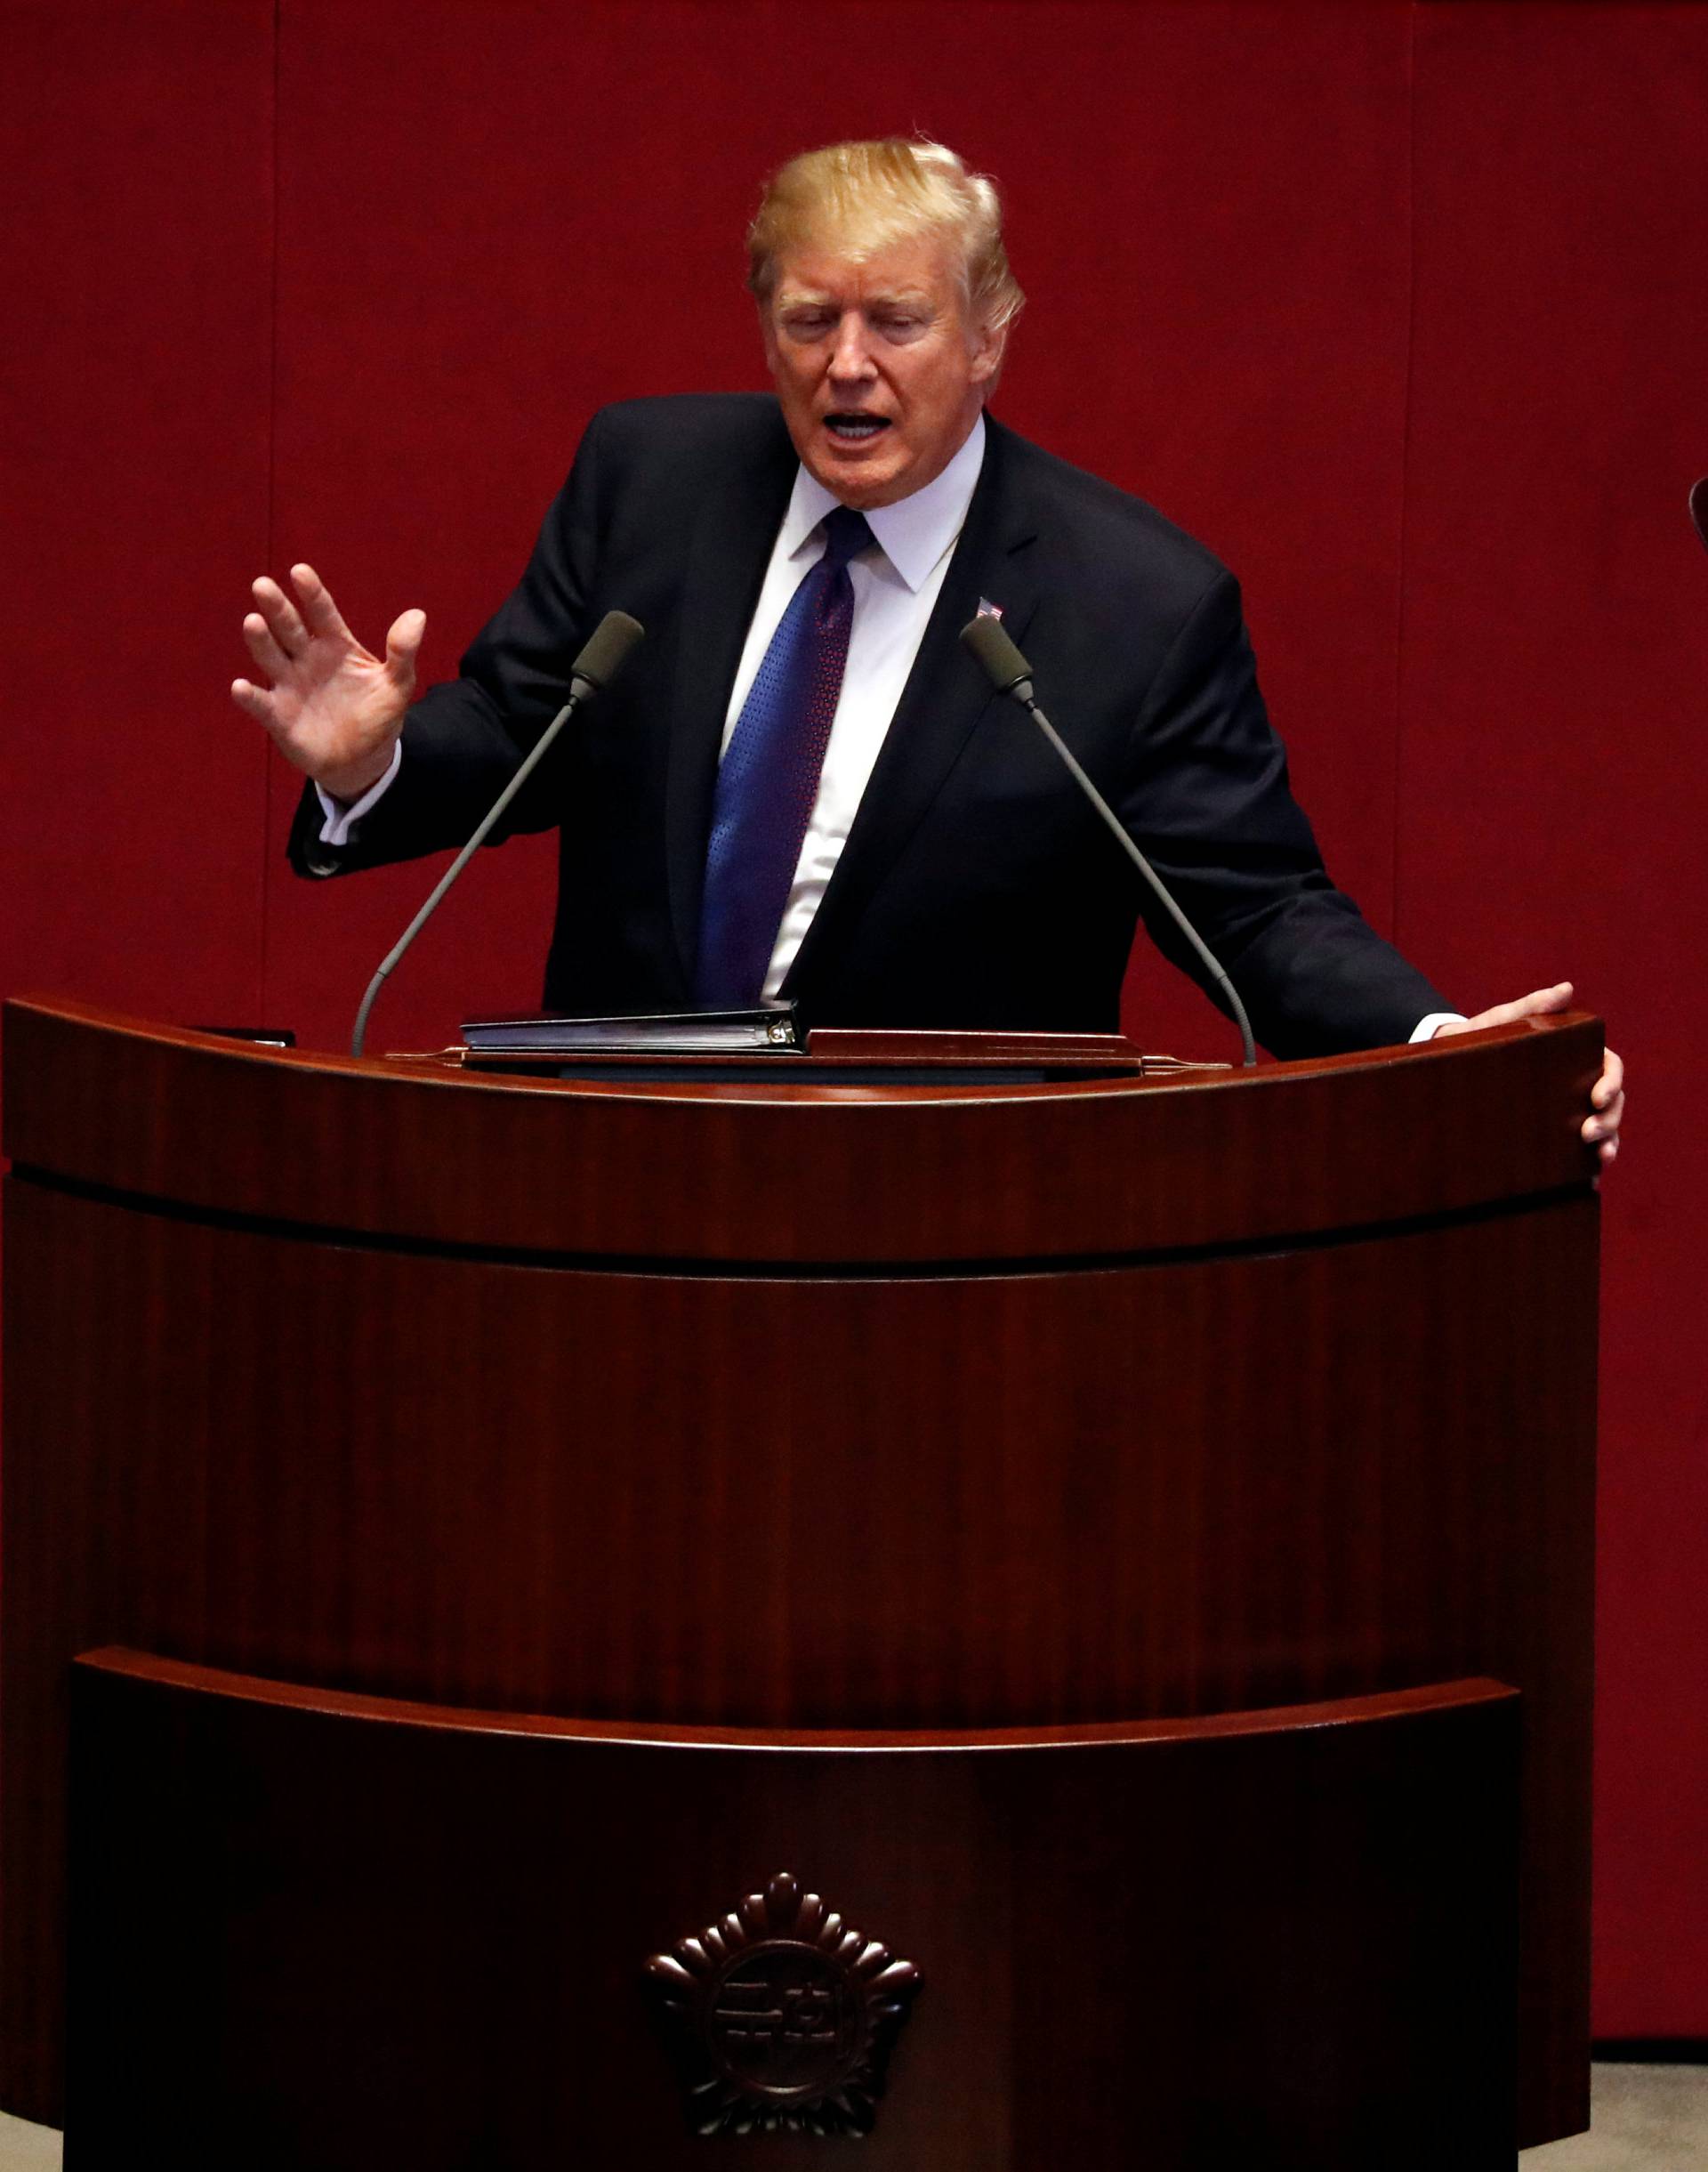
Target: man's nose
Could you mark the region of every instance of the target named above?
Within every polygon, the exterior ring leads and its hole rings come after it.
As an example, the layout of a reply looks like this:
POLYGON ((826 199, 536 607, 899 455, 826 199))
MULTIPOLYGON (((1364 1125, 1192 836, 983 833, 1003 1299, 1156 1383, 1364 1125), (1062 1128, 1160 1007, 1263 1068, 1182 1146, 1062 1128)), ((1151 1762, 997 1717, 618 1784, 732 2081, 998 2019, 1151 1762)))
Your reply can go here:
POLYGON ((858 313, 849 312, 841 319, 831 359, 831 372, 835 378, 845 380, 862 379, 873 374, 874 365, 869 348, 868 328, 858 313))

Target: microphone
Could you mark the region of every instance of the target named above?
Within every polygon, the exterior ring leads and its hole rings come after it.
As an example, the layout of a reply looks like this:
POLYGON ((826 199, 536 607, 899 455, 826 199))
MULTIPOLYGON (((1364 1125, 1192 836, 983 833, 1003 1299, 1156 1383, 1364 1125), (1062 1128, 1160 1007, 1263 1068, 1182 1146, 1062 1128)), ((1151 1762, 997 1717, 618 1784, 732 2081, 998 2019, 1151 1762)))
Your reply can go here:
POLYGON ((1255 1046, 1246 1011, 1225 971, 1194 929, 1149 863, 1035 701, 1030 666, 996 618, 983 611, 964 626, 960 638, 987 674, 994 689, 1025 707, 1092 806, 1166 910, 1224 995, 1241 1035, 1245 1067, 1255 1064, 1255 1046))
MULTIPOLYGON (((633 650, 644 637, 644 627, 631 616, 618 610, 606 613, 570 667, 570 701, 548 727, 548 733, 556 731, 571 707, 602 691, 617 674, 633 650)), ((537 749, 529 756, 530 761, 537 759, 537 749)))
POLYGON ((1700 540, 1708 547, 1708 476, 1696 481, 1689 493, 1688 505, 1693 522, 1700 540))
POLYGON ((571 666, 568 697, 371 980, 359 1009, 352 1034, 351 1054, 359 1058, 363 1053, 369 1015, 384 981, 400 961, 459 876, 543 758, 576 710, 609 685, 645 633, 639 622, 623 611, 612 610, 603 618, 571 666))

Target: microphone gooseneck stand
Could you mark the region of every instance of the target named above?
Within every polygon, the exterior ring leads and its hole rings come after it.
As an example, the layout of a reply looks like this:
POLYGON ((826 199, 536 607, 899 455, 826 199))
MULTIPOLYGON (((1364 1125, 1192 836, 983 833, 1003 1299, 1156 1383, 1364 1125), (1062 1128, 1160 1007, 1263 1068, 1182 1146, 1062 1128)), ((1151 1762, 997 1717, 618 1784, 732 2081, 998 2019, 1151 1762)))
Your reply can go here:
POLYGON ((622 611, 607 613, 570 669, 570 695, 374 975, 362 999, 352 1032, 351 1055, 362 1056, 370 1013, 386 979, 401 960, 463 869, 548 751, 574 713, 609 682, 645 633, 639 622, 622 611))
POLYGON ((1197 933, 1152 867, 1037 704, 1029 664, 994 615, 983 612, 963 627, 961 638, 985 671, 995 690, 1019 703, 1030 715, 1105 825, 1151 889, 1222 992, 1241 1036, 1244 1067, 1255 1065, 1254 1042, 1246 1011, 1227 973, 1197 933))

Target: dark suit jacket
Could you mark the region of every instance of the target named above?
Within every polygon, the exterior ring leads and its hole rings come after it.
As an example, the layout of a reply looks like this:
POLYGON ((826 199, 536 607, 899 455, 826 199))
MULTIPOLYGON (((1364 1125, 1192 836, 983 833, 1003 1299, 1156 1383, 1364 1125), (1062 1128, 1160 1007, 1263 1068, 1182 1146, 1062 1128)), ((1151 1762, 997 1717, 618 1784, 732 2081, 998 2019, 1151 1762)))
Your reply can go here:
MULTIPOLYGON (((987 598, 1034 664, 1040 699, 1240 989, 1260 1041, 1285 1056, 1402 1041, 1444 998, 1372 931, 1325 875, 1259 694, 1235 581, 1212 555, 1143 503, 1062 463, 991 421, 984 468, 929 627, 836 870, 785 987, 811 1021, 839 1025, 1111 1030, 1137 917, 1183 970, 1196 970, 1176 935, 1024 712, 993 693, 957 634, 987 598)), ((508 829, 560 828, 560 890, 544 1001, 569 1013, 687 1005, 713 787, 729 688, 797 464, 774 400, 756 395, 687 397, 622 404, 594 417, 519 587, 465 655, 458 680, 432 689, 409 715, 399 777, 342 852, 318 844, 318 805, 308 793, 291 844, 299 871, 327 874, 460 844, 562 699, 569 660, 607 609, 629 610, 649 631, 618 682, 573 724, 514 805, 508 829)))

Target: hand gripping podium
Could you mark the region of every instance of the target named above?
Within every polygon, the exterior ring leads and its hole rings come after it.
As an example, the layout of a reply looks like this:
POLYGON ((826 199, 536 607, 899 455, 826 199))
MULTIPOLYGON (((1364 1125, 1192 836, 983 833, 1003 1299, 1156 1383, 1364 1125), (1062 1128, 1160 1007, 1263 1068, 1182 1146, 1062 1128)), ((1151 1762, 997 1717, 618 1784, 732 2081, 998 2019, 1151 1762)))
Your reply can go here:
POLYGON ((1581 1016, 1325 1062, 1037 1086, 666 1079, 516 1080, 264 1050, 38 1001, 7 1009, 4 1575, 0 1584, 0 2103, 67 2125, 77 2172, 151 2160, 249 2172, 825 2166, 854 2132, 877 2172, 1478 2171, 1586 2123, 1589 1796, 1597 1198, 1576 1123, 1600 1060, 1599 1027, 1581 1016))

